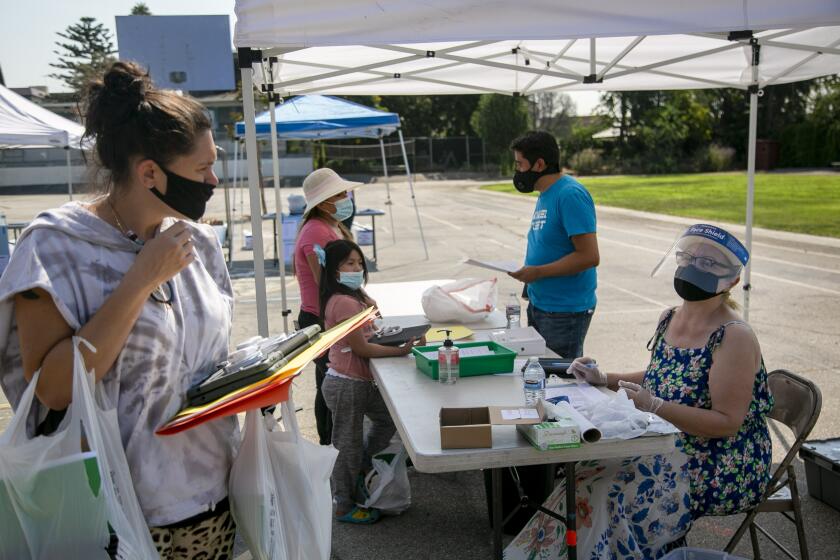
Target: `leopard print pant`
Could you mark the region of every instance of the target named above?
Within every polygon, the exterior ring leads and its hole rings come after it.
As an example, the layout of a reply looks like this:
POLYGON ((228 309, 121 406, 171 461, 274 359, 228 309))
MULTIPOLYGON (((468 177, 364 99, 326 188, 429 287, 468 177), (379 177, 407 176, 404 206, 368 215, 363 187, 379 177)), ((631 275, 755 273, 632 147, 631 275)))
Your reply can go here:
POLYGON ((160 556, 161 560, 228 560, 232 559, 235 534, 235 525, 230 511, 224 511, 214 516, 194 524, 172 528, 150 528, 151 536, 160 556))

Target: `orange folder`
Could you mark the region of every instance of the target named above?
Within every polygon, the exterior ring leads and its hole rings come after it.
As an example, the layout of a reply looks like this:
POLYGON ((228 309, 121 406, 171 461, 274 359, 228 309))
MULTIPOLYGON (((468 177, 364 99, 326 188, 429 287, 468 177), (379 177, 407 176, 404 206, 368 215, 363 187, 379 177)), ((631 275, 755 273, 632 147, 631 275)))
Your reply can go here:
POLYGON ((200 406, 184 408, 165 424, 156 430, 156 434, 165 436, 176 434, 214 419, 237 414, 245 411, 274 405, 287 400, 292 379, 298 375, 307 364, 345 336, 374 318, 376 311, 375 307, 371 307, 323 333, 311 346, 269 377, 237 390, 212 402, 200 406))

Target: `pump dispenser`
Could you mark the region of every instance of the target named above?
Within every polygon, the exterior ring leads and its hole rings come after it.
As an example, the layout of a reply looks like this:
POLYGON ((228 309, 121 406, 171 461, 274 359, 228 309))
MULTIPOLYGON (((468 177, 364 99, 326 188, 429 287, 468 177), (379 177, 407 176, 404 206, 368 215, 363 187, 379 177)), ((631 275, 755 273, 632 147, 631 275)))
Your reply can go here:
POLYGON ((447 329, 443 329, 436 332, 444 332, 446 336, 443 345, 439 347, 438 354, 438 380, 444 384, 452 384, 456 383, 459 375, 459 348, 455 346, 453 342, 450 338, 452 331, 447 329))

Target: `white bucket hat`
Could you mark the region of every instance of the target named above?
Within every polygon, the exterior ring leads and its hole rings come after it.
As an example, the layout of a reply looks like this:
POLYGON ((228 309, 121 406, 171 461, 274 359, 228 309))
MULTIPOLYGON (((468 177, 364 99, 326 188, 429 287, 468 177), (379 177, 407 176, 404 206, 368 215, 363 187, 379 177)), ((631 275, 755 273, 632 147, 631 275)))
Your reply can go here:
POLYGON ((303 192, 306 203, 306 207, 303 213, 304 217, 314 208, 326 200, 340 193, 361 187, 363 183, 353 182, 347 181, 343 179, 334 171, 328 168, 321 168, 310 173, 303 182, 303 192))

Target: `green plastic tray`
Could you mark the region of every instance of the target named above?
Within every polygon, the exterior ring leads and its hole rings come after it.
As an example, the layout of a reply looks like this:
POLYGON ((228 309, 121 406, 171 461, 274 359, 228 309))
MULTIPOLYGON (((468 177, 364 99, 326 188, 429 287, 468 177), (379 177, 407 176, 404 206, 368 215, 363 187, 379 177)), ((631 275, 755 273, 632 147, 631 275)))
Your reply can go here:
MULTIPOLYGON (((515 352, 493 341, 478 341, 474 342, 454 343, 458 348, 480 347, 485 346, 491 349, 493 355, 484 356, 460 357, 459 377, 464 377, 502 373, 509 373, 513 371, 514 363, 516 356, 515 352)), ((415 347, 412 351, 415 357, 416 367, 425 374, 434 380, 438 380, 439 373, 437 359, 432 360, 424 356, 422 352, 436 352, 441 345, 437 344, 431 346, 415 347)))

